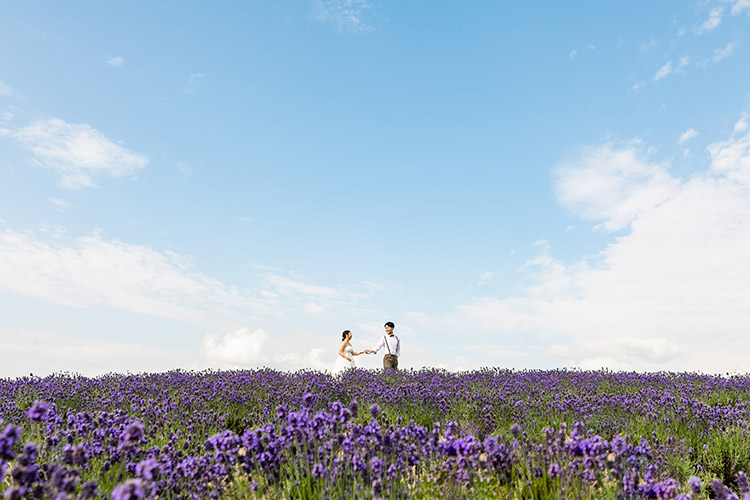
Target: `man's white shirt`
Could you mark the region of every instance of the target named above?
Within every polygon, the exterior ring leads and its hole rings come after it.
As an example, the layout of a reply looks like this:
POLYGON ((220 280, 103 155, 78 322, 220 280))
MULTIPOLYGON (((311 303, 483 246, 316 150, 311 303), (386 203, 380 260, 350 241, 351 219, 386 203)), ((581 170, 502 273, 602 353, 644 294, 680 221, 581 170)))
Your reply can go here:
POLYGON ((386 354, 390 348, 390 354, 400 356, 400 342, 397 336, 395 334, 392 336, 386 335, 382 336, 376 345, 372 350, 376 353, 385 347, 386 349, 386 354), (386 340, 388 345, 387 349, 386 346, 386 340))

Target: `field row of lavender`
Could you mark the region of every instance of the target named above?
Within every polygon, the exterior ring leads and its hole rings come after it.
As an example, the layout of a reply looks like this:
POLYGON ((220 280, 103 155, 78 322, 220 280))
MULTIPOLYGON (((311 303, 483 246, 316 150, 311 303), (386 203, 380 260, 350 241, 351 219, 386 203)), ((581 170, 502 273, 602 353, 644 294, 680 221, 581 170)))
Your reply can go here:
POLYGON ((434 370, 392 372, 353 370, 337 377, 310 371, 286 373, 266 369, 249 371, 170 372, 161 374, 113 375, 91 378, 65 374, 0 380, 0 482, 7 498, 94 499, 181 498, 370 498, 659 499, 750 498, 745 471, 750 471, 749 416, 750 378, 677 373, 647 374, 569 371, 513 371, 494 369, 457 373, 434 370))

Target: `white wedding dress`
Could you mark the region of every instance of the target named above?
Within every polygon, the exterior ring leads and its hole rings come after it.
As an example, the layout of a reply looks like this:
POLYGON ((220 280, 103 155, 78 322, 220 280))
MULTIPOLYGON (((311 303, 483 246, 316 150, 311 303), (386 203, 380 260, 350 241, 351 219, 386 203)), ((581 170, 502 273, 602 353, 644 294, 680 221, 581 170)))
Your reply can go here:
POLYGON ((354 350, 350 344, 344 348, 343 354, 351 359, 353 361, 349 361, 338 354, 334 365, 333 372, 335 374, 340 373, 348 369, 354 368, 356 365, 353 354, 354 350))

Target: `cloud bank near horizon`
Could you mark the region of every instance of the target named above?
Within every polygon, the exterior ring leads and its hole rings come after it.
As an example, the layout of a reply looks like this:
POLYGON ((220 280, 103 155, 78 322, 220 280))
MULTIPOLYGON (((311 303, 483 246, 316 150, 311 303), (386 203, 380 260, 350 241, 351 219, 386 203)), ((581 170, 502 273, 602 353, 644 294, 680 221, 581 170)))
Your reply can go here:
POLYGON ((668 163, 653 161, 639 141, 618 145, 610 143, 583 151, 578 161, 561 165, 555 172, 557 195, 561 204, 585 220, 594 222, 593 230, 613 233, 615 239, 596 255, 567 264, 555 258, 550 243, 540 241, 538 255, 527 262, 524 271, 534 279, 524 293, 510 298, 479 297, 458 306, 444 321, 463 330, 481 340, 493 339, 497 344, 530 334, 541 335, 552 344, 545 353, 562 365, 593 369, 606 368, 622 370, 692 370, 718 373, 746 369, 746 332, 750 327, 748 312, 750 290, 750 138, 745 117, 738 121, 730 138, 709 145, 710 165, 706 171, 687 179, 672 176, 668 163))

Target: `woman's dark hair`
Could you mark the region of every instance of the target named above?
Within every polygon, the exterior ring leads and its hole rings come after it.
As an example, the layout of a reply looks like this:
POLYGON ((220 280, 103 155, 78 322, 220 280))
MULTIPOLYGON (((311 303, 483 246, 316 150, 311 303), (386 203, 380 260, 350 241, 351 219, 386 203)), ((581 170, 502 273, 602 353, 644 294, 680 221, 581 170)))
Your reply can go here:
POLYGON ((386 327, 395 328, 395 324, 394 323, 389 321, 390 322, 386 322, 384 326, 386 327))
POLYGON ((345 340, 347 335, 351 333, 350 330, 344 330, 342 334, 342 341, 345 340))

